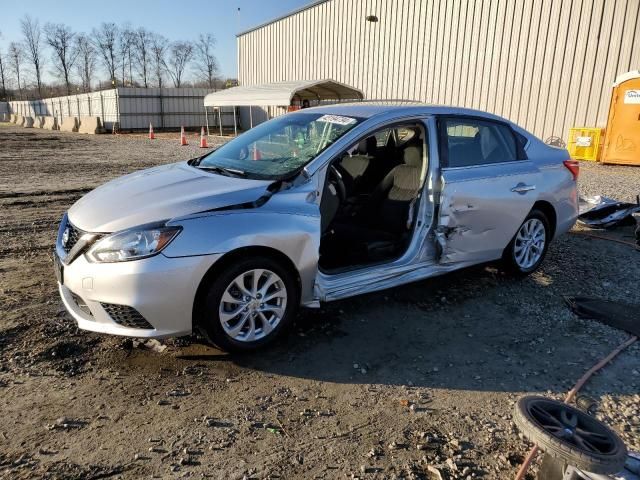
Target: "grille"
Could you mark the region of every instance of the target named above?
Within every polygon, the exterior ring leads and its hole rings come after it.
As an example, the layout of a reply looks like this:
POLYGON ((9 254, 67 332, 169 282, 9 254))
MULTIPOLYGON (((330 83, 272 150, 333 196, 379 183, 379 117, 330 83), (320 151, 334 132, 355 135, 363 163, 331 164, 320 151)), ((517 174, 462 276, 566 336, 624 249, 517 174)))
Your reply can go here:
POLYGON ((104 303, 101 303, 102 306, 113 320, 120 325, 131 328, 146 329, 153 329, 153 327, 137 310, 130 306, 104 303))
POLYGON ((69 222, 67 222, 66 228, 69 232, 69 237, 67 241, 63 246, 64 251, 68 254, 75 245, 81 236, 82 236, 83 232, 78 229, 69 222))

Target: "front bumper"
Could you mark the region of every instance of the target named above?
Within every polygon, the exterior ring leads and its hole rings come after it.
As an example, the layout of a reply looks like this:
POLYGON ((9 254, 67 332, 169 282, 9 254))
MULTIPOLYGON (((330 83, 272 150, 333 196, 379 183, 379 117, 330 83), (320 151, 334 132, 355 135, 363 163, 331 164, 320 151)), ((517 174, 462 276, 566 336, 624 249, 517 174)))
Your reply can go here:
POLYGON ((82 255, 63 267, 62 283, 58 282, 60 295, 66 308, 78 324, 79 328, 95 332, 135 337, 156 338, 185 335, 191 333, 194 300, 198 286, 207 271, 221 255, 172 258, 160 254, 153 257, 134 261, 113 263, 91 263, 82 255), (135 328, 118 323, 105 309, 104 304, 132 307, 148 322, 147 328, 135 328))

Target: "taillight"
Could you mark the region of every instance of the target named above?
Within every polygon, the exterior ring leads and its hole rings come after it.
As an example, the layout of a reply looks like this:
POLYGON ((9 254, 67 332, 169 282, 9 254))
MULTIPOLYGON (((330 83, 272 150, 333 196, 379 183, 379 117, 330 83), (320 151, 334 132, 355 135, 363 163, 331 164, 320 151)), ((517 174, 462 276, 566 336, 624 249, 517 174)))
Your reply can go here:
POLYGON ((563 163, 566 168, 570 171, 573 177, 574 181, 578 179, 580 167, 579 166, 579 162, 575 160, 565 160, 563 163))

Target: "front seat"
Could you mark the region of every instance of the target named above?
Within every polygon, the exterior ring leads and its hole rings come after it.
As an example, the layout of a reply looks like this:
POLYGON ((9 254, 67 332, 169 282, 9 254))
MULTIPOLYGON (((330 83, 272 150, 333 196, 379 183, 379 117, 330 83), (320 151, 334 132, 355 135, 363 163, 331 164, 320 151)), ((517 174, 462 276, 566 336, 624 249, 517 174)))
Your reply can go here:
POLYGON ((390 257, 397 253, 410 231, 411 224, 412 206, 419 192, 422 166, 422 145, 412 145, 405 148, 403 154, 403 163, 393 168, 376 187, 367 205, 366 210, 358 214, 352 222, 335 225, 334 232, 343 245, 352 245, 350 256, 363 262, 379 260, 390 257))
POLYGON ((366 176, 366 172, 370 169, 371 160, 374 158, 377 147, 377 143, 374 135, 360 141, 357 148, 357 153, 353 155, 347 156, 340 162, 341 171, 347 192, 351 195, 357 195, 363 192, 363 182, 366 176))
POLYGON ((405 147, 403 154, 403 163, 393 168, 375 188, 370 199, 368 211, 376 213, 369 221, 382 222, 383 230, 395 233, 401 233, 407 230, 407 225, 409 221, 409 210, 419 191, 422 166, 422 145, 416 144, 405 147))

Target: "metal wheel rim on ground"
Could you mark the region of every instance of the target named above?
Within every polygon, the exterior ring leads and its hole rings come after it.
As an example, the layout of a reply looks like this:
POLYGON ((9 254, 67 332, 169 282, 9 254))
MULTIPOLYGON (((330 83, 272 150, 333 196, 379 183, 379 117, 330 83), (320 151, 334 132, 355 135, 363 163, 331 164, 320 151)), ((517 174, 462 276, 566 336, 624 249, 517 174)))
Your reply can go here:
POLYGON ((611 454, 615 448, 615 444, 610 437, 604 428, 597 431, 597 425, 587 425, 579 419, 575 413, 563 408, 541 402, 537 402, 529 406, 529 413, 533 419, 535 419, 544 430, 556 437, 566 441, 585 452, 591 454, 604 455, 611 454))
POLYGON ((228 285, 223 294, 219 308, 219 320, 225 332, 236 341, 249 342, 259 340, 267 336, 275 329, 282 319, 286 310, 287 298, 286 286, 281 278, 274 272, 264 269, 253 269, 239 275, 228 285))
POLYGON ((536 218, 532 218, 523 223, 516 236, 514 247, 514 257, 518 266, 523 269, 528 269, 534 266, 540 259, 543 253, 546 241, 546 236, 545 227, 542 221, 536 218))

